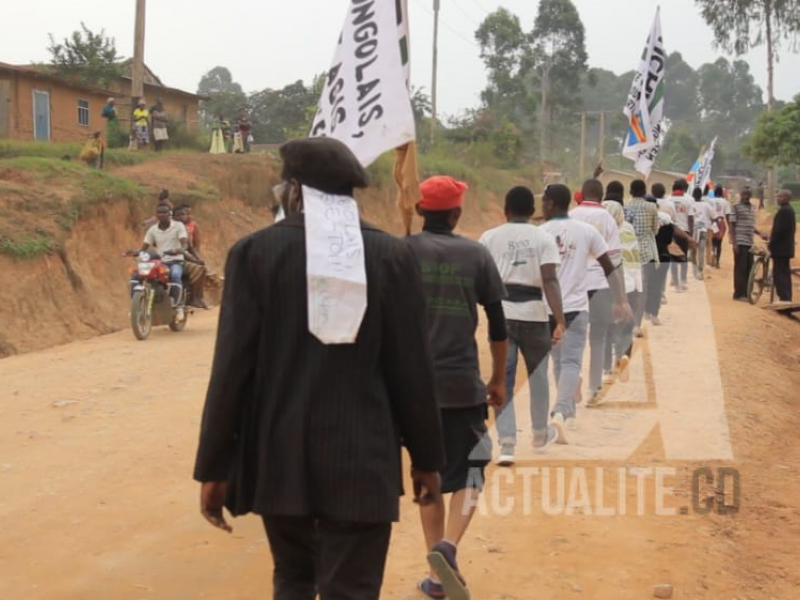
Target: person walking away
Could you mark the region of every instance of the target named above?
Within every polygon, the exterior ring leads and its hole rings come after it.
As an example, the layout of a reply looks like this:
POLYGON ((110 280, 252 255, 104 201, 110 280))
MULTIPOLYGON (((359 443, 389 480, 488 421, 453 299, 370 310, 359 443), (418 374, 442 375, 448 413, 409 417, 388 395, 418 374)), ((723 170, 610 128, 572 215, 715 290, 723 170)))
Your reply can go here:
POLYGON ((676 213, 675 210, 675 205, 671 198, 666 198, 666 189, 664 185, 660 183, 654 183, 651 187, 651 195, 655 198, 659 212, 665 212, 674 222, 676 213))
MULTIPOLYGON (((694 224, 694 203, 692 198, 685 197, 689 186, 685 178, 680 178, 673 183, 672 195, 670 199, 675 207, 675 225, 692 236, 694 224)), ((675 292, 683 292, 688 290, 688 265, 689 247, 687 243, 680 239, 675 241, 683 256, 671 253, 671 283, 675 292)))
POLYGON ((666 286, 667 279, 673 257, 670 251, 671 245, 678 240, 682 240, 690 249, 697 250, 698 243, 692 237, 675 225, 670 216, 664 212, 659 212, 659 230, 656 236, 656 244, 659 256, 659 262, 656 272, 655 284, 661 292, 659 296, 661 302, 655 302, 654 298, 650 297, 652 303, 649 310, 653 324, 658 325, 662 324, 659 318, 660 309, 663 304, 663 292, 666 286))
POLYGON ((451 494, 448 512, 443 500, 419 508, 431 572, 417 587, 428 597, 468 600, 469 594, 456 559, 457 549, 472 519, 484 482, 484 470, 491 457, 491 442, 487 434, 488 405, 499 410, 505 405, 506 395, 504 378, 507 358, 507 334, 502 302, 506 294, 499 272, 489 252, 479 243, 453 233, 461 215, 466 184, 447 176, 433 176, 420 185, 421 198, 415 209, 424 220, 423 231, 407 239, 420 265, 428 308, 427 325, 432 347, 437 399, 440 407, 445 444, 445 464, 441 472, 442 494, 451 494), (487 315, 493 376, 485 386, 481 380, 475 334, 478 324, 478 304, 482 305, 487 315))
POLYGON ((777 199, 778 209, 774 217, 772 229, 769 238, 768 248, 773 262, 773 276, 775 288, 780 302, 789 303, 793 300, 792 287, 791 262, 795 255, 796 215, 791 203, 791 191, 784 189, 778 193, 777 199))
POLYGON ((697 247, 693 253, 694 257, 693 268, 695 279, 702 281, 704 280, 704 267, 706 260, 706 250, 708 239, 708 233, 715 219, 715 211, 709 202, 705 201, 703 195, 701 188, 695 187, 692 193, 695 202, 694 207, 694 223, 693 238, 697 243, 697 247))
MULTIPOLYGON (((637 307, 642 300, 642 268, 638 241, 633 226, 624 219, 624 212, 621 204, 615 201, 605 201, 601 204, 613 217, 619 229, 625 291, 628 302, 635 314, 637 307)), ((606 345, 604 368, 604 380, 608 383, 613 382, 613 375, 615 368, 620 381, 624 383, 629 380, 629 373, 628 369, 633 343, 633 321, 618 321, 611 324, 606 345)))
POLYGON ((508 339, 508 354, 505 379, 507 401, 502 409, 495 409, 495 419, 501 452, 497 462, 501 466, 513 465, 517 440, 517 427, 514 400, 518 355, 522 354, 528 378, 531 418, 534 448, 542 449, 555 441, 556 431, 548 426, 549 397, 546 359, 554 343, 559 341, 566 327, 561 306, 561 291, 555 271, 560 261, 558 249, 552 237, 530 222, 535 210, 534 196, 530 189, 521 186, 510 189, 505 198, 506 223, 484 233, 479 240, 488 250, 496 265, 508 294, 502 305, 506 320, 508 339), (557 325, 551 337, 547 305, 552 308, 557 325))
MULTIPOLYGON (((595 259, 589 259, 586 284, 588 290, 590 327, 589 332, 590 360, 588 384, 588 404, 592 403, 602 388, 607 338, 613 321, 612 310, 612 295, 602 266, 595 259)), ((598 179, 588 179, 582 186, 583 202, 569 213, 570 217, 594 227, 603 238, 606 244, 606 252, 615 268, 622 265, 620 234, 616 221, 601 203, 603 196, 603 185, 598 179)))
MULTIPOLYGON (((589 302, 587 286, 587 265, 594 259, 602 266, 609 283, 613 299, 612 313, 615 321, 632 320, 633 316, 625 295, 623 275, 618 267, 613 264, 605 241, 595 227, 571 217, 569 213, 571 194, 569 188, 562 184, 551 184, 545 190, 542 202, 546 221, 541 227, 555 239, 561 259, 557 272, 562 291, 563 310, 567 327, 562 339, 552 350, 557 396, 550 423, 558 431, 557 443, 568 444, 566 430, 574 430, 576 426, 576 397, 589 324, 589 302)), ((554 318, 550 327, 556 327, 554 318)))
POLYGON ((157 223, 150 228, 145 235, 142 247, 139 252, 146 252, 150 246, 155 246, 164 264, 169 268, 171 284, 169 291, 173 309, 177 308, 176 317, 179 322, 184 319, 183 307, 178 306, 182 290, 182 279, 184 271, 185 252, 188 246, 188 235, 184 226, 181 222, 172 219, 169 207, 164 204, 159 204, 156 209, 157 223))
POLYGON ((149 146, 149 131, 150 113, 146 107, 146 103, 144 99, 140 99, 137 106, 133 112, 133 127, 137 150, 149 146))
POLYGON ((615 180, 608 183, 606 187, 606 191, 604 201, 617 201, 621 206, 624 202, 624 187, 622 183, 615 180))
POLYGON ((409 450, 415 502, 439 500, 439 472, 444 460, 440 418, 436 401, 430 347, 425 326, 425 306, 418 266, 405 243, 361 221, 368 302, 355 343, 323 344, 309 329, 303 201, 308 188, 335 195, 352 195, 354 187, 367 187, 367 175, 350 149, 333 138, 310 138, 287 141, 280 149, 283 183, 278 190, 286 219, 242 238, 229 252, 213 362, 200 431, 193 478, 201 483, 201 512, 213 526, 231 532, 223 508, 235 516, 253 512, 262 518, 274 565, 274 600, 312 600, 317 597, 353 600, 379 600, 392 525, 398 518, 402 482, 401 443, 409 450))
POLYGON ((639 244, 642 267, 644 302, 640 304, 639 310, 636 314, 635 335, 640 338, 642 321, 645 316, 655 325, 659 325, 658 319, 652 319, 651 310, 661 302, 661 293, 657 284, 650 285, 651 281, 655 281, 657 267, 659 262, 655 236, 659 229, 658 210, 657 205, 646 201, 644 197, 646 190, 646 183, 642 180, 638 179, 631 182, 630 191, 632 198, 626 208, 626 219, 633 225, 639 244))
POLYGON ((160 152, 168 139, 168 117, 163 105, 162 100, 158 99, 151 112, 151 119, 155 151, 160 152))
POLYGON ((731 212, 731 208, 730 204, 725 197, 725 192, 721 185, 717 185, 714 192, 714 196, 712 200, 714 209, 715 221, 713 230, 712 249, 712 266, 720 270, 723 241, 728 230, 727 221, 731 212))
POLYGON ((753 261, 751 250, 754 242, 754 234, 759 233, 755 225, 756 213, 756 207, 751 204, 752 190, 748 185, 741 190, 739 203, 733 204, 729 221, 730 229, 729 237, 734 247, 734 287, 733 300, 748 302, 747 293, 747 285, 753 261))
POLYGON ((191 208, 184 204, 175 208, 173 215, 174 219, 184 224, 187 230, 188 238, 188 243, 184 267, 191 290, 191 299, 190 306, 202 309, 208 309, 208 304, 204 301, 205 279, 207 272, 206 263, 200 254, 198 249, 194 244, 194 240, 198 238, 196 224, 191 218, 191 208))

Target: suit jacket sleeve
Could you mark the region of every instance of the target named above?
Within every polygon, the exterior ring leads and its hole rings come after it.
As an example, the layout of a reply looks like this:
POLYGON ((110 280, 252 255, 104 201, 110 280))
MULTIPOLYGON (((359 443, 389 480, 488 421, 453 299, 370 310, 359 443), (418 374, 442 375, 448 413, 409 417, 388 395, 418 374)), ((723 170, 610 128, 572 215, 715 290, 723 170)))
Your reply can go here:
POLYGON ((419 268, 410 248, 399 243, 388 263, 384 280, 383 305, 382 368, 403 445, 408 449, 413 467, 421 471, 432 472, 440 470, 444 465, 444 447, 439 408, 436 400, 434 382, 433 363, 426 324, 426 308, 419 268))
POLYGON ((261 313, 250 268, 249 243, 247 238, 230 250, 225 269, 225 279, 213 365, 202 418, 200 437, 193 477, 199 481, 227 481, 233 464, 240 425, 242 408, 251 396, 259 338, 261 313))
POLYGON ((775 253, 788 249, 791 244, 790 240, 793 235, 794 223, 794 215, 791 211, 781 208, 776 214, 774 220, 769 242, 769 246, 770 252, 775 253))

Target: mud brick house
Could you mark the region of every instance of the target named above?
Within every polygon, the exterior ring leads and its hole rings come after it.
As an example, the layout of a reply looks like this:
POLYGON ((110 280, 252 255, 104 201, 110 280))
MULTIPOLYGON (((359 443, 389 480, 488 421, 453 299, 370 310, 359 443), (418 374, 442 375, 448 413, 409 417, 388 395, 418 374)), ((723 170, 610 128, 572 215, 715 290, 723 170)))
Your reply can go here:
MULTIPOLYGON (((76 84, 29 65, 13 65, 0 62, 0 139, 12 139, 33 141, 74 142, 85 140, 93 131, 105 129, 105 121, 100 115, 108 97, 115 97, 118 117, 125 129, 130 125, 131 62, 124 63, 124 75, 106 89, 97 89, 76 84)), ((161 99, 170 118, 175 121, 185 123, 190 130, 198 126, 199 101, 204 97, 189 92, 165 86, 149 68, 145 68, 144 96, 148 106, 152 106, 157 98, 161 99)))

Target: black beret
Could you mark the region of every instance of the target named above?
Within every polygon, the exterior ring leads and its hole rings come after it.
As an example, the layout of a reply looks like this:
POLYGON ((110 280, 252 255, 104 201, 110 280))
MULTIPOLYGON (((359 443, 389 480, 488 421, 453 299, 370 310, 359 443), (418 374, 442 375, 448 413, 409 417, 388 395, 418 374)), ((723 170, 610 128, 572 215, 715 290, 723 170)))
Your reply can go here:
POLYGON ((352 151, 341 141, 326 137, 292 139, 280 146, 280 154, 283 161, 283 180, 297 179, 300 183, 327 193, 339 193, 348 192, 354 188, 363 188, 368 186, 368 178, 364 169, 352 151))

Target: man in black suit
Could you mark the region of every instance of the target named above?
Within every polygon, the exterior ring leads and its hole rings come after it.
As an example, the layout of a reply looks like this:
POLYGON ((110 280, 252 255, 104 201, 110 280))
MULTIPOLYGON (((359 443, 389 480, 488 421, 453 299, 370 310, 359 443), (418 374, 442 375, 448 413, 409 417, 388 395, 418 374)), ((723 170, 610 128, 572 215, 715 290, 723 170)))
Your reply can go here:
POLYGON ((401 444, 409 450, 416 503, 440 502, 439 470, 444 466, 444 452, 425 317, 425 303, 419 269, 408 245, 366 224, 361 225, 366 275, 367 306, 355 343, 326 345, 309 332, 303 188, 312 188, 328 194, 352 196, 353 187, 367 187, 366 174, 351 151, 342 143, 325 137, 289 141, 281 149, 283 164, 281 202, 286 218, 239 241, 228 254, 216 349, 203 417, 194 476, 201 484, 201 511, 214 526, 230 531, 222 511, 225 506, 234 516, 252 512, 262 515, 274 562, 274 599, 279 600, 313 600, 318 593, 323 600, 378 600, 393 521, 399 518, 399 497, 402 493, 401 444))
POLYGON ((779 208, 775 215, 769 241, 769 249, 773 263, 773 274, 775 289, 780 302, 792 302, 791 260, 795 255, 796 214, 791 204, 791 192, 785 189, 780 191, 777 197, 779 208))

